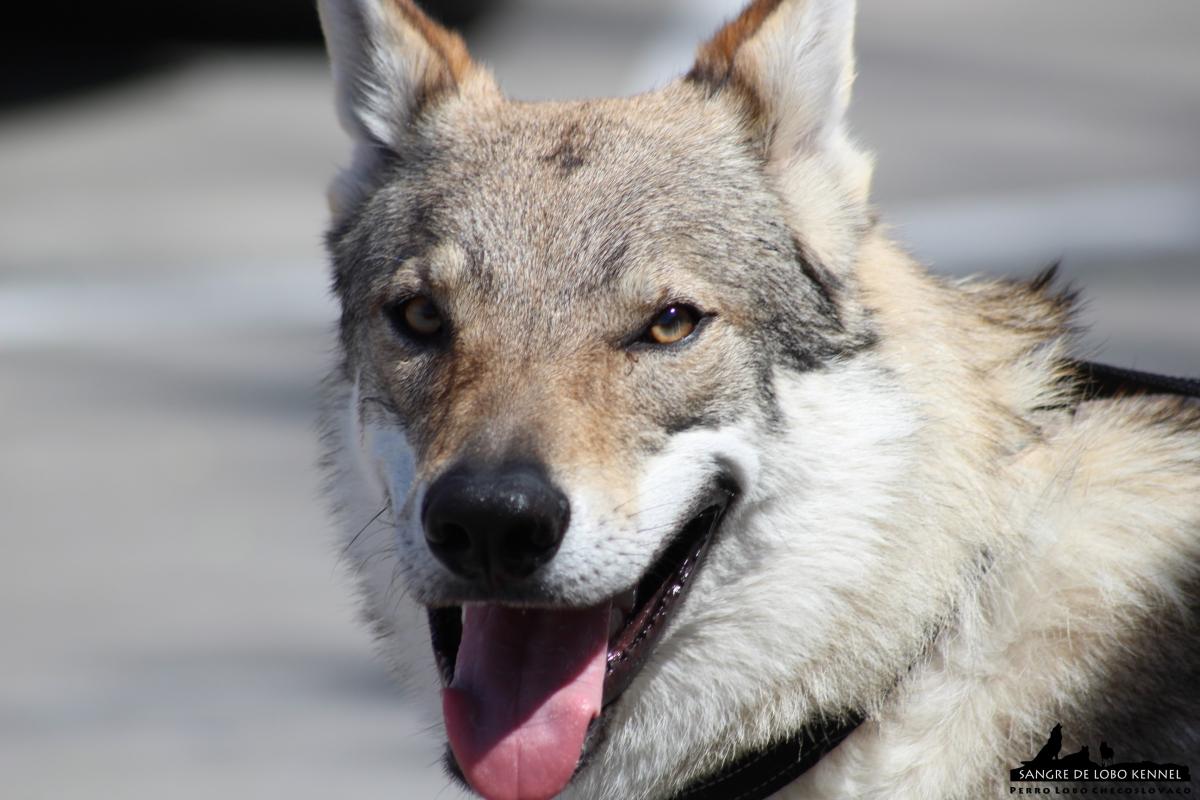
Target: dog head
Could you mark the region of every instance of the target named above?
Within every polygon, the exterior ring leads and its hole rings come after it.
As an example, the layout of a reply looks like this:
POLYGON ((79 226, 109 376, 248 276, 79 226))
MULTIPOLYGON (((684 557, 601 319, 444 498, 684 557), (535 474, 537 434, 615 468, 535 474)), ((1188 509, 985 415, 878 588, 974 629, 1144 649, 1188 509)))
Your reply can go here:
POLYGON ((395 640, 414 627, 401 616, 411 602, 428 613, 454 769, 488 798, 542 798, 573 790, 586 797, 659 796, 682 780, 788 728, 869 700, 910 658, 918 635, 896 627, 885 611, 911 601, 889 593, 895 568, 932 569, 912 542, 889 541, 886 522, 913 430, 913 412, 871 356, 876 334, 857 287, 856 265, 872 224, 866 198, 870 163, 846 137, 854 3, 849 0, 759 0, 704 45, 691 72, 659 91, 623 100, 535 104, 508 100, 455 36, 430 21, 408 0, 321 0, 342 121, 354 140, 355 156, 330 191, 334 223, 329 235, 345 356, 331 404, 337 494, 373 618, 395 640))

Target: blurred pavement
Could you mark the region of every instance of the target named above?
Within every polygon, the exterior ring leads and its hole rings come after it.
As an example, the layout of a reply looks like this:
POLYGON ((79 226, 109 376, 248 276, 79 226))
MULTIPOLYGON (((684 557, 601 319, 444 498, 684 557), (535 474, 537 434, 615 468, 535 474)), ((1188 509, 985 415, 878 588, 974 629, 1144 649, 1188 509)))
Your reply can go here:
MULTIPOLYGON (((313 427, 316 386, 329 361, 333 315, 320 248, 325 185, 348 149, 334 122, 325 63, 318 52, 242 53, 210 52, 173 69, 88 95, 0 115, 0 522, 0 627, 4 642, 0 691, 0 772, 4 797, 252 798, 452 798, 418 718, 386 677, 355 614, 320 495, 313 427)), ((1028 275, 1061 257, 1067 277, 1085 289, 1096 355, 1115 364, 1200 374, 1200 5, 1193 0, 958 3, 953 0, 863 0, 854 129, 879 156, 876 198, 898 235, 942 271, 1028 275)), ((694 45, 740 4, 732 0, 649 3, 633 0, 515 0, 472 34, 472 46, 513 95, 530 98, 620 93, 651 88, 686 68, 694 45)))

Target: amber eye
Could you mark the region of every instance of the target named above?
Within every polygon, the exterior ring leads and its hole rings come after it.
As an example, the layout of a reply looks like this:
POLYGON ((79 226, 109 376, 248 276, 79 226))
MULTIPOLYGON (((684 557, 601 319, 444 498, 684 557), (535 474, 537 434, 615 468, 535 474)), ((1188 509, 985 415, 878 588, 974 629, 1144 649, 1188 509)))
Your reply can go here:
POLYGON ((426 339, 437 335, 444 328, 444 321, 436 306, 429 297, 418 295, 385 307, 385 312, 394 328, 401 334, 418 339, 426 339))
POLYGON ((669 306, 660 312, 655 318, 647 330, 646 340, 659 345, 670 345, 684 340, 694 332, 700 319, 700 314, 696 309, 687 305, 679 304, 669 306))

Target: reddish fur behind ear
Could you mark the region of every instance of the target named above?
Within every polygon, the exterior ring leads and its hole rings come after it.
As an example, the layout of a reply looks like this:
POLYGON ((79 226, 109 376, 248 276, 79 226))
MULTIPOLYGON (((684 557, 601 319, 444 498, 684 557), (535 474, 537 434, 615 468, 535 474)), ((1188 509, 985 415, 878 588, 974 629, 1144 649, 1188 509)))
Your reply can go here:
POLYGON ((427 16, 413 0, 390 0, 389 8, 400 16, 399 23, 409 26, 423 38, 437 58, 430 60, 419 84, 422 88, 421 97, 417 98, 419 107, 435 96, 453 90, 464 81, 474 67, 465 43, 459 34, 444 27, 427 16))
POLYGON ((758 32, 765 21, 785 0, 754 0, 737 18, 729 22, 708 42, 699 49, 696 62, 687 76, 688 80, 710 84, 714 87, 720 87, 736 77, 733 73, 734 62, 739 49, 758 32))

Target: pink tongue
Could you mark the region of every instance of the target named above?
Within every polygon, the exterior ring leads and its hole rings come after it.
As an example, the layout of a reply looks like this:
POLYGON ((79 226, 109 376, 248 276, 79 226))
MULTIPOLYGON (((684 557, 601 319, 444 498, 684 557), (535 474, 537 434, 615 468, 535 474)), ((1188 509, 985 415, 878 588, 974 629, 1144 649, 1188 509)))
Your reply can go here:
POLYGON ((452 750, 470 785, 488 800, 550 800, 566 786, 577 767, 589 722, 600 714, 606 663, 609 603, 587 609, 559 611, 522 610, 493 605, 467 606, 453 682, 443 693, 444 720, 452 750))

